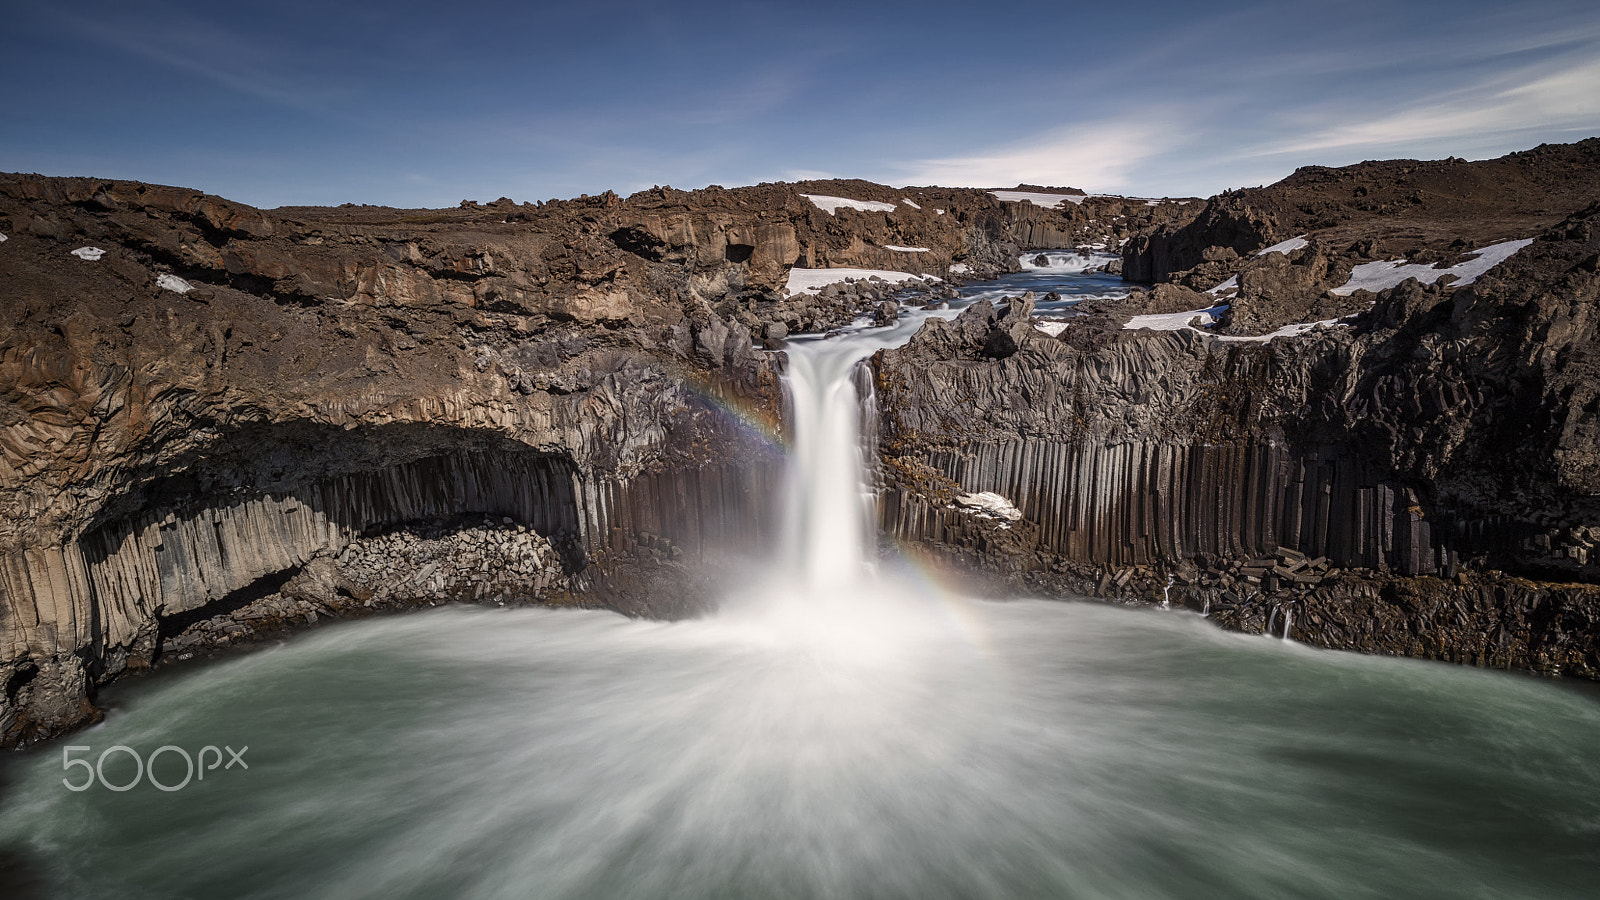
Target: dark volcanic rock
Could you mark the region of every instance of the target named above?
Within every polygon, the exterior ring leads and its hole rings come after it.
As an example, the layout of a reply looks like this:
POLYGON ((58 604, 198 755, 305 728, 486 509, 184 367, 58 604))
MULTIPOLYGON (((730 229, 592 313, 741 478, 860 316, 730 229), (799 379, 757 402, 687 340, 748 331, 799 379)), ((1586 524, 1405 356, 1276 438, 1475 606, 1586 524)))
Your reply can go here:
POLYGON ((1138 282, 1174 282, 1199 291, 1212 290, 1234 276, 1239 287, 1223 329, 1235 335, 1264 334, 1289 324, 1333 318, 1361 310, 1363 300, 1329 294, 1329 289, 1343 284, 1354 264, 1387 258, 1448 268, 1472 250, 1505 240, 1533 238, 1600 194, 1600 137, 1571 145, 1545 146, 1493 160, 1469 163, 1463 160, 1369 162, 1337 169, 1310 166, 1269 187, 1228 192, 1212 199, 1197 213, 1136 231, 1123 249, 1123 278, 1138 282), (1259 254, 1267 247, 1298 236, 1308 236, 1312 246, 1282 254, 1259 254))
POLYGON ((1328 257, 1316 242, 1289 255, 1272 253, 1237 273, 1238 291, 1228 298, 1229 308, 1221 323, 1223 334, 1256 335, 1268 333, 1286 324, 1331 319, 1363 311, 1369 306, 1369 298, 1333 294, 1330 290, 1347 282, 1354 264, 1348 259, 1328 257))
MULTIPOLYGON (((1382 293, 1355 325, 1262 343, 1224 343, 1197 332, 1129 332, 1074 324, 1056 340, 1028 335, 1013 353, 994 359, 987 327, 928 326, 903 348, 875 356, 887 493, 882 509, 884 530, 1003 573, 1013 586, 1149 598, 1168 574, 1201 560, 1215 574, 1184 584, 1178 594, 1216 607, 1219 622, 1261 631, 1269 614, 1292 611, 1297 636, 1323 645, 1600 676, 1600 563, 1596 557, 1600 517, 1600 279, 1586 264, 1600 249, 1600 206, 1591 206, 1547 230, 1529 247, 1467 288, 1406 283, 1382 293), (1016 503, 1032 528, 1030 541, 1000 540, 949 501, 954 492, 994 491, 1016 503)), ((1281 258, 1270 270, 1300 266, 1281 258)))
POLYGON ((976 278, 1017 269, 1018 245, 1086 212, 1023 210, 976 189, 894 189, 857 181, 681 192, 668 188, 533 204, 467 202, 449 211, 365 207, 256 209, 194 191, 120 181, 0 175, 0 196, 0 506, 0 744, 51 733, 93 716, 93 686, 157 660, 188 626, 219 620, 202 644, 284 623, 368 609, 364 590, 391 606, 447 598, 601 594, 631 614, 682 615, 698 607, 641 587, 665 577, 690 586, 695 566, 765 539, 777 471, 781 356, 755 349, 757 338, 776 348, 790 332, 841 326, 865 311, 894 309, 885 286, 875 281, 786 298, 780 289, 790 267, 860 266, 944 275, 958 261, 976 278), (329 574, 327 560, 378 535, 481 514, 506 519, 557 550, 529 577, 503 584, 429 574, 427 590, 393 593, 329 574), (893 203, 891 212, 822 211, 803 192, 893 203), (888 251, 884 245, 928 247, 922 254, 888 251))
POLYGON ((1299 234, 1318 233, 1329 247, 1352 247, 1370 258, 1380 246, 1418 262, 1420 251, 1441 251, 1461 240, 1460 250, 1539 233, 1600 194, 1600 137, 1568 145, 1546 145, 1497 159, 1473 162, 1457 159, 1438 161, 1399 160, 1368 162, 1340 168, 1306 167, 1272 186, 1227 192, 1210 200, 1194 219, 1173 221, 1124 247, 1124 276, 1133 281, 1161 281, 1206 261, 1207 251, 1225 247, 1242 256, 1299 234))
POLYGON ((706 565, 769 540, 779 461, 781 353, 787 335, 898 313, 894 288, 872 281, 785 296, 790 267, 863 267, 978 278, 1016 270, 1020 251, 1127 242, 1124 277, 1172 281, 1110 307, 1116 314, 1212 306, 1207 290, 1237 275, 1226 331, 1245 333, 1366 310, 1354 324, 1269 343, 1224 343, 1196 332, 1125 332, 1107 315, 1082 316, 1056 340, 1034 329, 1031 295, 928 323, 908 346, 875 359, 884 440, 884 528, 1015 585, 1152 599, 1171 575, 1176 596, 1245 631, 1292 619, 1294 634, 1329 645, 1587 674, 1596 671, 1593 587, 1600 574, 1600 406, 1596 324, 1600 213, 1594 206, 1600 140, 1480 162, 1388 163, 1300 171, 1279 185, 1188 204, 1093 196, 1053 209, 998 200, 986 191, 829 181, 682 192, 670 188, 522 205, 504 199, 435 211, 356 206, 259 210, 189 190, 106 180, 0 177, 0 745, 42 736, 94 719, 93 689, 124 672, 320 619, 450 600, 608 605, 630 614, 689 615, 703 608, 706 565), (1403 285, 1378 295, 1330 295, 1355 263, 1385 253, 1447 265, 1475 246, 1543 233, 1538 241, 1469 287, 1403 285), (953 502, 969 491, 998 491, 1025 516, 1004 522, 953 502), (822 211, 802 193, 876 201, 892 209, 822 211), (1309 248, 1257 257, 1261 247, 1308 232, 1309 248))

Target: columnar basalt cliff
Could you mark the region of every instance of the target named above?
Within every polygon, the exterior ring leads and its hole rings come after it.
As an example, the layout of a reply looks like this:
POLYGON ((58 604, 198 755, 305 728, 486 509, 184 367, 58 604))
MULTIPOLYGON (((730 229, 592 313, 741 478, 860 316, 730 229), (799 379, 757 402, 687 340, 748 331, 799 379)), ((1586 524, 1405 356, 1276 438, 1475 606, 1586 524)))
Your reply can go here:
MULTIPOLYGON (((1031 297, 999 309, 977 304, 952 322, 931 322, 905 347, 875 357, 885 473, 884 529, 905 540, 936 545, 1033 586, 1188 603, 1230 626, 1259 631, 1271 625, 1314 643, 1600 677, 1600 441, 1596 347, 1600 347, 1600 206, 1589 206, 1549 227, 1529 245, 1469 286, 1402 284, 1367 297, 1368 311, 1339 324, 1270 340, 1233 340, 1197 329, 1125 330, 1126 309, 1085 316, 1053 338, 1030 326, 1031 297), (949 502, 958 492, 999 492, 1022 510, 1025 528, 979 521, 949 502)), ((1159 290, 1127 301, 1136 305, 1165 297, 1159 290)))
POLYGON ((293 208, 266 212, 189 190, 113 181, 0 175, 0 631, 0 744, 48 734, 93 717, 92 687, 175 648, 228 641, 262 622, 292 621, 347 607, 442 598, 566 597, 652 615, 685 613, 682 592, 640 590, 630 583, 765 540, 779 458, 780 356, 757 348, 763 336, 845 323, 886 294, 874 285, 787 296, 781 289, 791 266, 885 268, 944 277, 957 262, 978 276, 1016 269, 1019 238, 1070 241, 1070 225, 1041 230, 1040 222, 1090 220, 1079 208, 1047 213, 973 190, 895 189, 855 181, 646 192, 534 204, 464 202, 459 209, 293 208), (492 552, 520 582, 419 562, 428 547, 492 552), (371 570, 364 546, 377 539, 413 555, 413 568, 371 570), (848 197, 870 208, 826 210, 804 194, 848 197))
POLYGON ((450 600, 603 604, 637 615, 690 614, 700 567, 768 541, 780 454, 782 337, 894 312, 891 285, 870 281, 788 293, 794 268, 882 269, 946 279, 1015 272, 1021 251, 1123 245, 1126 277, 1164 282, 1077 320, 1055 339, 1035 329, 1028 302, 977 306, 875 360, 885 472, 884 530, 1033 588, 1151 597, 1171 578, 1171 595, 1236 628, 1292 627, 1295 636, 1337 646, 1594 675, 1597 565, 1596 210, 1573 198, 1593 186, 1600 141, 1532 151, 1436 203, 1435 169, 1458 189, 1480 163, 1394 164, 1300 172, 1283 185, 1201 201, 1157 202, 1018 185, 1049 207, 983 191, 828 181, 515 203, 506 199, 436 211, 357 206, 260 210, 188 190, 110 180, 0 177, 0 746, 50 735, 94 718, 93 689, 123 672, 320 617, 450 600), (1470 286, 1403 284, 1380 293, 1335 291, 1360 265, 1403 251, 1414 261, 1451 264, 1490 240, 1541 237, 1470 286), (1132 313, 1195 310, 1227 303, 1214 330, 1121 330, 1132 313), (987 517, 953 501, 967 491, 998 491, 1021 507, 1021 521, 987 517), (1311 316, 1359 318, 1272 342, 1232 341, 1311 316), (1444 220, 1489 207, 1506 215, 1464 230, 1444 220))

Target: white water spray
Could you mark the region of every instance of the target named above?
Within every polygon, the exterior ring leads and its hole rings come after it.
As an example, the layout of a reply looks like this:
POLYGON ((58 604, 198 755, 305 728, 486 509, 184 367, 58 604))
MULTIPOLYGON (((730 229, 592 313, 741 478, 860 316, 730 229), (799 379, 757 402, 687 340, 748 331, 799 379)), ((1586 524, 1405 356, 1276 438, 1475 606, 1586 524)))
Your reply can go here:
MULTIPOLYGON (((999 900, 1027 896, 1168 900, 1204 896, 1484 894, 1545 899, 1591 882, 1596 854, 1572 851, 1529 862, 1527 846, 1591 847, 1583 824, 1600 820, 1600 771, 1592 764, 1600 718, 1585 697, 1479 671, 1298 653, 1250 654, 1191 617, 1132 615, 1112 605, 931 600, 927 583, 872 573, 864 456, 873 437, 857 427, 870 394, 851 378, 859 359, 915 330, 921 311, 898 327, 795 342, 788 381, 797 425, 788 552, 743 610, 666 625, 593 610, 461 608, 337 624, 264 651, 218 661, 198 671, 118 685, 114 714, 82 740, 99 745, 196 747, 225 738, 269 755, 271 764, 172 794, 145 783, 128 791, 63 791, 60 760, 39 752, 8 761, 0 820, 0 881, 16 861, 52 880, 50 896, 443 896, 495 900, 582 900, 593 897, 915 897, 919 900, 999 900), (1512 843, 1504 819, 1469 815, 1459 785, 1522 803, 1512 843), (1416 810, 1452 816, 1435 829, 1416 810)), ((131 785, 135 761, 122 754, 101 778, 131 785)))
POLYGON ((822 591, 858 581, 869 569, 869 545, 873 531, 873 499, 866 484, 860 428, 864 388, 870 392, 870 380, 853 376, 863 355, 852 343, 819 342, 790 350, 786 387, 791 410, 791 457, 786 486, 786 531, 784 549, 790 575, 811 591, 822 591))
POLYGON ((1023 270, 1031 274, 1079 274, 1091 272, 1121 258, 1117 253, 1097 252, 1061 251, 1038 251, 1025 253, 1020 256, 1019 263, 1023 270))
POLYGON ((842 587, 857 583, 872 571, 872 549, 876 542, 875 501, 867 476, 869 462, 876 454, 869 434, 863 435, 862 425, 875 420, 875 407, 869 370, 861 363, 878 350, 902 345, 930 317, 953 318, 960 310, 904 310, 898 324, 888 328, 859 327, 830 338, 803 338, 792 341, 787 349, 788 365, 784 381, 790 409, 790 460, 785 489, 784 572, 805 592, 825 599, 842 587))

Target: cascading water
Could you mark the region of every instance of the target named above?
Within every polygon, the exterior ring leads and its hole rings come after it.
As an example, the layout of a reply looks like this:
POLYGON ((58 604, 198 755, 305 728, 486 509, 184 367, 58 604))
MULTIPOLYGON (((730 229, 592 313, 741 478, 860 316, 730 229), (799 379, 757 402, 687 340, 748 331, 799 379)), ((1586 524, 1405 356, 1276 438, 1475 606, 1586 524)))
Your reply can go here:
MULTIPOLYGON (((248 746, 249 770, 216 771, 180 790, 65 788, 61 744, 13 756, 0 777, 0 896, 23 896, 6 879, 30 881, 41 896, 527 898, 1105 898, 1590 897, 1600 857, 1593 835, 1600 818, 1600 704, 1550 683, 1422 662, 1323 652, 1221 632, 1196 615, 1030 600, 986 604, 951 595, 899 566, 874 575, 855 364, 914 331, 920 311, 897 326, 793 343, 789 369, 794 453, 785 557, 733 593, 760 597, 706 619, 665 625, 588 610, 454 608, 334 625, 267 649, 116 686, 105 723, 70 737, 74 756, 94 760, 108 748, 248 746)), ((140 777, 126 752, 105 757, 103 777, 116 786, 140 777)), ((148 769, 169 786, 183 780, 182 760, 170 751, 148 769)))
POLYGON ((858 581, 868 569, 868 550, 872 525, 871 497, 866 489, 859 424, 863 399, 854 371, 864 354, 857 345, 841 342, 798 344, 790 350, 785 386, 791 412, 790 466, 786 480, 785 546, 787 567, 805 588, 815 593, 858 581))
POLYGON ((915 310, 891 328, 854 327, 828 337, 805 336, 789 342, 784 383, 787 403, 790 452, 785 480, 783 553, 768 570, 772 574, 753 595, 729 599, 720 619, 770 634, 770 640, 846 666, 909 650, 941 625, 917 610, 929 601, 903 579, 877 571, 874 549, 877 541, 875 499, 867 478, 869 460, 876 454, 871 442, 875 413, 870 375, 863 361, 877 350, 903 343, 928 316, 954 316, 958 310, 915 310))

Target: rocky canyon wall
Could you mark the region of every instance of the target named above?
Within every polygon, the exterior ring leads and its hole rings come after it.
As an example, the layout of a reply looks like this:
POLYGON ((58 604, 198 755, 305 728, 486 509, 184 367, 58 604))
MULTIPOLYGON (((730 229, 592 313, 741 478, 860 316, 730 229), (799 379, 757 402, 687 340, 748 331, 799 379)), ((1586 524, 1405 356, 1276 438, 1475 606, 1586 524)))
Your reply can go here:
MULTIPOLYGON (((477 528, 462 546, 533 548, 525 593, 576 592, 608 603, 596 580, 682 568, 766 541, 780 458, 781 356, 757 348, 762 336, 845 323, 882 296, 876 287, 789 296, 781 288, 790 266, 854 266, 947 275, 957 261, 975 276, 1015 269, 1017 233, 1078 212, 1045 213, 971 190, 895 189, 855 181, 647 192, 532 204, 465 202, 455 210, 400 210, 361 206, 259 210, 190 190, 114 181, 0 175, 0 616, 0 744, 45 735, 93 717, 93 686, 159 656, 170 629, 280 588, 321 609, 386 594, 330 574, 326 562, 395 529, 477 528), (806 195, 847 196, 866 208, 825 209, 806 195)), ((624 604, 633 613, 682 614, 683 604, 653 608, 647 591, 624 604)), ((394 538, 405 549, 446 538, 394 538)))
POLYGON ((1555 671, 1600 675, 1600 567, 1594 557, 1600 527, 1596 347, 1600 345, 1597 208, 1589 206, 1549 228, 1528 247, 1468 287, 1404 283, 1370 298, 1368 311, 1345 324, 1272 340, 1232 340, 1195 330, 1131 331, 1119 327, 1128 315, 1085 315, 1054 338, 1031 327, 1031 300, 971 307, 953 322, 931 322, 905 347, 875 358, 887 492, 881 510, 885 530, 904 540, 969 554, 1023 584, 1179 602, 1214 610, 1220 621, 1247 629, 1293 621, 1297 636, 1323 644, 1555 671), (1015 527, 951 502, 962 493, 993 491, 1015 503, 1023 518, 1015 527))

